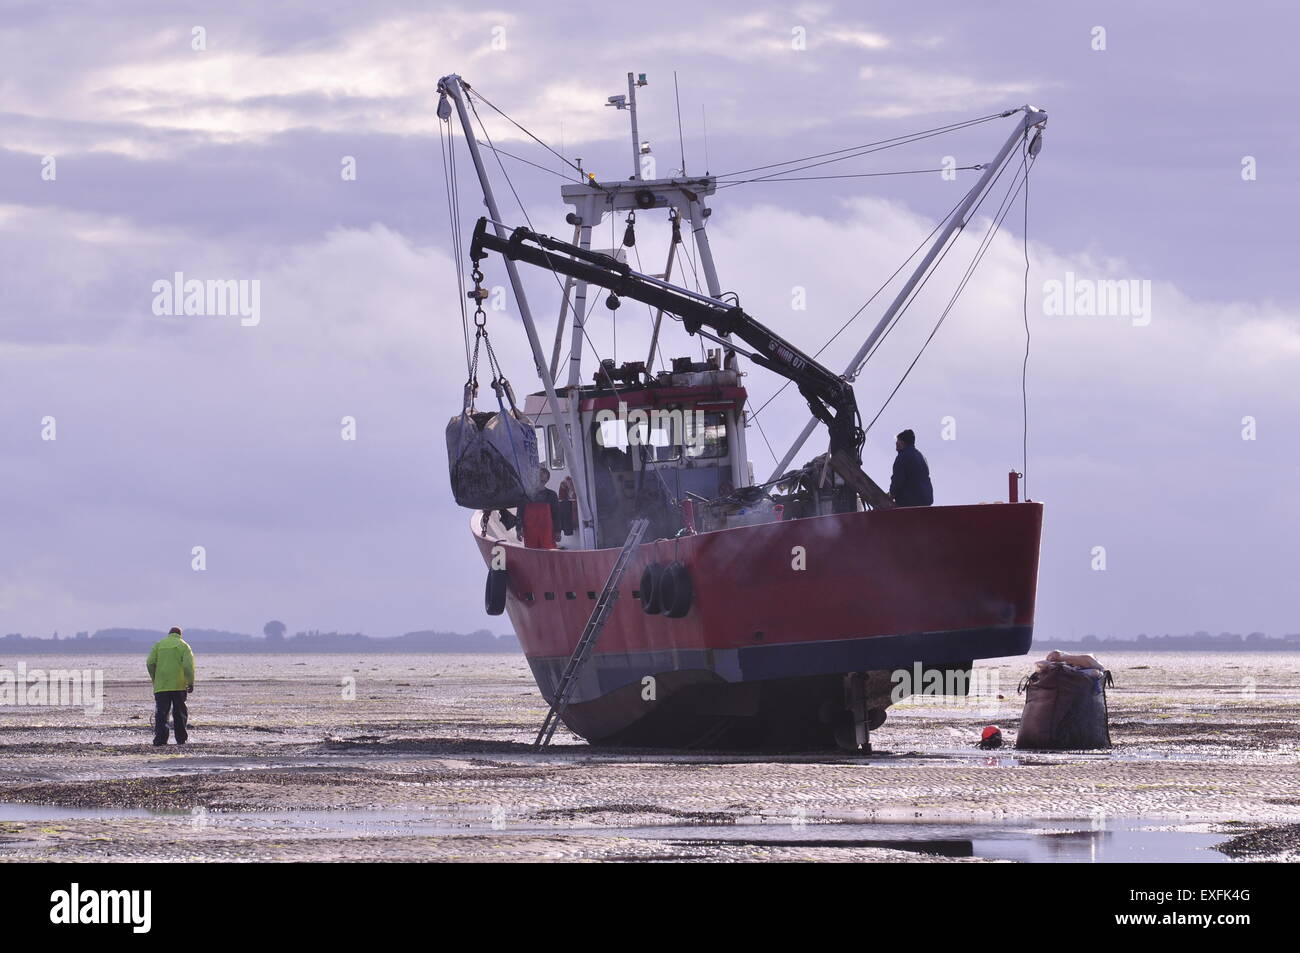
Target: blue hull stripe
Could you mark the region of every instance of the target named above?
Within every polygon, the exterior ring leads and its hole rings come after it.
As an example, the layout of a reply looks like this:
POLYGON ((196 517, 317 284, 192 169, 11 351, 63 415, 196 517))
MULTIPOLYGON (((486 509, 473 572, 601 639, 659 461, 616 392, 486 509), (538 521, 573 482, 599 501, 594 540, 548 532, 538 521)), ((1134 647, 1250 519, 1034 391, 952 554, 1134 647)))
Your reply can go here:
MULTIPOLYGON (((748 646, 740 649, 714 650, 671 650, 628 653, 596 653, 589 659, 569 698, 574 703, 590 701, 652 675, 675 671, 701 671, 733 683, 909 668, 919 660, 924 666, 1027 654, 1032 640, 1032 626, 1006 626, 862 638, 748 646)), ((551 699, 568 657, 529 658, 539 688, 547 699, 551 699)))

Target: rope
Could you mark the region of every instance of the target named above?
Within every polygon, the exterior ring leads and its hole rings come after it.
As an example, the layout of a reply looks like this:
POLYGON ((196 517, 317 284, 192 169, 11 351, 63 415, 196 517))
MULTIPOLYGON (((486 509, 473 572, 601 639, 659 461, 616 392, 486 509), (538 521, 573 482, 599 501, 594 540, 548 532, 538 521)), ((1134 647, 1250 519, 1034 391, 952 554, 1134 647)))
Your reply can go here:
MULTIPOLYGON (((591 182, 583 173, 581 168, 558 152, 526 128, 506 114, 475 89, 471 91, 468 86, 462 83, 463 88, 471 93, 468 98, 473 109, 473 99, 479 99, 509 122, 567 165, 579 174, 584 181, 591 182)), ((477 109, 474 115, 478 118, 477 109)))
MULTIPOLYGON (((656 339, 655 344, 655 353, 658 357, 660 369, 664 371, 665 367, 662 356, 662 349, 656 339)), ((638 271, 645 273, 645 269, 642 263, 638 248, 633 245, 633 252, 636 258, 638 271)), ((651 320, 652 334, 655 312, 654 308, 646 303, 647 313, 651 320)), ((652 361, 647 370, 653 370, 653 363, 652 361)))
MULTIPOLYGON (((818 357, 847 329, 902 271, 912 259, 926 247, 930 241, 957 210, 964 198, 962 198, 939 220, 931 231, 887 279, 872 294, 855 312, 814 354, 814 358, 818 357)), ((792 381, 788 380, 758 408, 753 417, 758 415, 790 385, 792 381)), ((881 337, 886 336, 896 322, 895 320, 881 337)))
MULTIPOLYGON (((500 159, 498 151, 493 145, 490 136, 487 132, 486 127, 478 113, 471 97, 469 100, 471 109, 482 133, 487 141, 489 146, 497 160, 500 169, 514 198, 530 229, 536 231, 532 224, 531 219, 517 192, 509 175, 500 159)), ((552 274, 552 278, 560 289, 562 297, 564 293, 563 283, 560 280, 558 272, 553 268, 546 269, 552 274)), ((479 95, 479 98, 502 115, 506 115, 485 99, 479 95)), ((591 342, 586 330, 586 321, 584 318, 583 327, 583 335, 591 345, 591 342)), ((550 151, 555 152, 552 149, 539 139, 536 140, 550 151)), ((607 374, 606 378, 612 389, 614 384, 607 374)), ((592 343, 593 353, 596 353, 599 361, 599 355, 592 343)), ((613 223, 611 219, 611 236, 613 235, 613 223)), ((593 302, 598 299, 599 295, 593 296, 593 302)), ((545 252, 547 259, 551 257, 549 252, 545 252)), ((472 134, 469 130, 466 135, 472 134)), ((613 243, 613 237, 611 237, 611 244, 613 243)), ((505 118, 510 119, 507 115, 505 118)), ((524 129, 521 125, 519 128, 524 129)), ((519 124, 515 123, 516 127, 519 124)), ((534 140, 537 137, 533 136, 534 140)), ((513 123, 515 121, 509 120, 513 123)), ((531 136, 533 134, 527 133, 531 136)))
MULTIPOLYGON (((764 181, 802 181, 818 179, 853 178, 903 174, 916 174, 927 172, 944 171, 934 169, 891 172, 849 174, 830 176, 787 177, 789 173, 867 154, 887 148, 927 138, 975 125, 996 118, 1001 118, 1011 113, 1006 112, 982 117, 978 119, 929 130, 913 136, 897 137, 891 140, 882 140, 877 143, 866 144, 870 146, 880 146, 879 148, 855 147, 807 157, 809 159, 829 156, 859 148, 863 148, 863 151, 794 169, 790 169, 767 176, 720 185, 719 189, 745 183, 764 181), (880 145, 880 143, 892 143, 889 145, 880 145)), ((823 346, 814 353, 814 357, 818 357, 870 304, 893 280, 920 251, 957 210, 963 200, 959 200, 957 204, 939 221, 929 234, 889 277, 823 346)), ((879 347, 897 325, 901 317, 915 300, 919 293, 932 276, 954 243, 949 243, 926 275, 917 285, 904 303, 898 310, 890 324, 849 377, 853 379, 860 373, 861 369, 877 351, 879 347)), ((790 381, 785 381, 778 390, 767 399, 750 417, 757 422, 757 416, 790 385, 790 381)), ((991 191, 993 186, 1005 171, 1004 166, 971 212, 977 210, 991 191)), ((749 171, 758 171, 792 163, 776 163, 732 174, 742 174, 749 171)), ((984 167, 978 164, 973 166, 960 167, 961 170, 978 170, 984 167)), ((790 160, 794 162, 803 160, 790 160)))
MULTIPOLYGON (((505 169, 497 150, 491 140, 473 102, 473 98, 469 98, 469 104, 488 144, 489 148, 492 152, 516 202, 530 229, 534 230, 531 220, 508 174, 505 169)), ((472 135, 472 131, 466 131, 467 136, 472 135)))
POLYGON ((983 169, 982 165, 978 165, 955 167, 951 170, 938 168, 830 175, 779 177, 768 176, 752 179, 728 181, 718 185, 718 190, 744 184, 759 182, 767 183, 859 178, 904 175, 929 174, 948 171, 979 171, 983 169))
POLYGON ((1024 282, 1024 292, 1022 302, 1025 337, 1025 354, 1022 366, 1022 458, 1021 479, 1023 483, 1024 499, 1028 501, 1027 474, 1027 443, 1028 423, 1027 370, 1030 354, 1031 337, 1028 316, 1028 299, 1030 268, 1028 246, 1029 172, 1033 164, 1027 162, 1028 138, 1026 129, 1026 136, 1022 143, 1022 162, 1026 162, 1024 185, 1023 214, 1023 226, 1022 230, 1025 265, 1024 282))
POLYGON ((532 167, 564 179, 568 182, 569 178, 566 174, 515 155, 505 150, 482 141, 478 141, 479 145, 512 159, 523 163, 532 167))
MULTIPOLYGON (((612 331, 612 353, 611 358, 617 367, 617 321, 618 309, 613 309, 610 314, 612 331)), ((615 244, 615 234, 616 230, 615 221, 616 215, 610 214, 610 247, 616 255, 619 246, 615 244)))
MULTIPOLYGON (((509 188, 525 220, 528 224, 530 230, 536 231, 533 227, 531 219, 514 186, 512 181, 501 160, 497 150, 492 143, 490 135, 487 132, 486 127, 478 113, 472 98, 468 98, 469 103, 475 119, 478 123, 479 127, 487 141, 488 145, 497 161, 503 177, 506 181, 509 188)), ((558 272, 552 268, 548 268, 553 278, 560 290, 563 297, 564 292, 564 288, 563 284, 560 280, 558 272)), ((586 323, 584 319, 583 328, 584 338, 586 335, 586 323)), ((472 130, 465 130, 466 137, 472 135, 472 130)), ((497 108, 485 99, 483 101, 493 108, 497 108)), ((550 256, 548 252, 547 257, 549 261, 550 256)), ((583 463, 583 461, 576 461, 579 463, 583 463)), ((539 377, 541 372, 539 368, 539 377)), ((501 112, 498 108, 497 112, 501 112)), ((506 114, 500 113, 504 116, 506 114)), ((541 144, 545 146, 546 143, 541 144)), ((549 150, 553 152, 555 150, 549 150)), ((541 140, 536 140, 540 142, 541 140)))
MULTIPOLYGON (((757 416, 757 412, 751 410, 750 415, 750 420, 756 425, 774 463, 778 463, 779 459, 776 455, 757 416)), ((746 397, 746 407, 751 406, 751 402, 746 397)))
MULTIPOLYGON (((515 405, 513 393, 503 377, 493 381, 493 387, 496 392, 501 416, 506 418, 507 414, 502 395, 503 391, 510 397, 511 409, 517 420, 520 416, 515 405)), ((517 447, 513 437, 513 427, 507 425, 505 428, 510 445, 511 451, 521 488, 523 488, 523 474, 526 472, 519 460, 517 447)), ((489 344, 489 354, 491 359, 491 350, 489 344)))
POLYGON ((451 137, 449 128, 445 131, 440 123, 439 128, 445 188, 453 249, 453 265, 455 270, 458 290, 458 299, 461 316, 464 349, 468 368, 470 361, 468 319, 464 278, 461 239, 459 227, 459 200, 454 151, 454 141, 451 137), (451 148, 450 161, 448 157, 449 144, 451 148))
MULTIPOLYGON (((925 130, 918 132, 807 156, 721 174, 717 178, 728 178, 753 172, 848 153, 855 153, 840 158, 852 158, 859 155, 917 141, 975 125, 1012 114, 1013 110, 925 130)), ((800 169, 793 169, 786 172, 801 171, 800 169)), ((841 160, 832 158, 831 162, 841 160)), ((777 175, 787 173, 773 173, 777 175)), ((828 163, 815 163, 819 165, 828 163)))
MULTIPOLYGON (((942 250, 929 271, 917 285, 896 314, 893 321, 850 375, 850 379, 854 379, 860 374, 862 369, 877 353, 894 328, 898 326, 902 317, 917 299, 928 283, 938 271, 940 266, 951 250, 956 246, 956 233, 942 250)), ((1009 167, 1005 163, 994 177, 970 211, 968 218, 980 209, 1009 167)), ((958 233, 965 229, 964 224, 958 233)))
POLYGON ((879 410, 865 429, 869 432, 895 396, 912 371, 946 319, 987 250, 1007 213, 1027 178, 1027 169, 1023 161, 1021 167, 1003 199, 975 255, 938 320, 918 352, 879 410), (1022 178, 1020 171, 1025 173, 1022 178))

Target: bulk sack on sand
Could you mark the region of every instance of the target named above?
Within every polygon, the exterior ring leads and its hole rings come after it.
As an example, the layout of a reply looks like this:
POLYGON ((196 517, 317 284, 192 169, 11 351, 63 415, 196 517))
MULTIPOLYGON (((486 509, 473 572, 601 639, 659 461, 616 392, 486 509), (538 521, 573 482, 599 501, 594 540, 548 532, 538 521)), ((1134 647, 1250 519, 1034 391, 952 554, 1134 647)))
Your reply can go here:
POLYGON ((1089 749, 1110 747, 1106 687, 1113 684, 1111 673, 1090 656, 1067 656, 1052 651, 1044 661, 1036 663, 1036 671, 1021 682, 1020 689, 1026 697, 1020 728, 1017 735, 1016 748, 1044 750, 1089 749))
POLYGON ((475 413, 468 409, 449 421, 446 431, 451 486, 457 505, 473 509, 499 509, 516 507, 532 498, 541 489, 536 435, 532 425, 507 412, 491 412, 475 413))

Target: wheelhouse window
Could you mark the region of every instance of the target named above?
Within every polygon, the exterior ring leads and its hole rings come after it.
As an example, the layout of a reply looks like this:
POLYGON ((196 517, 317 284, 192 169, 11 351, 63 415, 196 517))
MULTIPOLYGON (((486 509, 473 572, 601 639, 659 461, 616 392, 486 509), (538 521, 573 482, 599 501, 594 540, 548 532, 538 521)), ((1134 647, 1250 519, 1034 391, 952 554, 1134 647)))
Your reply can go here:
POLYGON ((595 430, 595 438, 598 446, 626 452, 630 446, 647 447, 652 451, 651 459, 658 461, 674 460, 679 457, 681 440, 677 432, 680 428, 679 417, 665 412, 656 411, 630 423, 623 419, 600 420, 595 430))
POLYGON ((685 413, 684 420, 686 433, 685 450, 688 459, 708 459, 724 457, 728 455, 728 438, 725 412, 715 411, 685 413))
POLYGON ((600 421, 593 427, 597 447, 616 449, 625 451, 630 444, 626 422, 621 419, 609 419, 600 421))
POLYGON ((655 462, 670 462, 680 459, 682 442, 681 435, 681 421, 680 412, 661 415, 651 421, 651 425, 647 428, 646 442, 652 453, 651 459, 655 462))
POLYGON ((593 435, 596 446, 628 453, 631 447, 638 447, 637 458, 654 463, 670 463, 684 459, 691 460, 725 458, 729 451, 726 413, 722 411, 708 411, 677 407, 638 410, 627 418, 604 419, 593 424, 593 435))
POLYGON ((535 427, 538 451, 539 463, 552 471, 564 468, 565 464, 563 448, 556 425, 549 425, 545 427, 535 427))

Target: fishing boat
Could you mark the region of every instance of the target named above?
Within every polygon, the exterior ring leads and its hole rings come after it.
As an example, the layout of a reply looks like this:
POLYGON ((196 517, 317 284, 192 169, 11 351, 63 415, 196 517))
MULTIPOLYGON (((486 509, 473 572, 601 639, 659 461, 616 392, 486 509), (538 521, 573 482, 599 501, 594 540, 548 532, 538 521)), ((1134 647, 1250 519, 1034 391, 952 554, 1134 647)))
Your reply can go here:
MULTIPOLYGON (((1033 631, 1043 506, 1018 497, 1017 471, 1010 476, 1007 502, 900 507, 861 467, 864 431, 853 387, 864 361, 1004 175, 1023 183, 1039 151, 1047 113, 1029 104, 980 118, 1012 125, 1006 140, 945 219, 844 373, 837 373, 744 310, 719 280, 706 230, 719 184, 716 176, 685 174, 643 179, 635 100, 645 75, 628 74, 628 92, 609 101, 632 116, 632 177, 601 181, 560 155, 574 175, 559 188, 572 238, 555 238, 501 217, 483 153, 500 152, 483 129, 478 104, 495 107, 454 73, 441 79, 438 112, 451 144, 454 112, 488 212, 464 236, 451 195, 454 252, 468 252, 473 278, 463 293, 477 329, 464 410, 448 431, 456 498, 486 471, 465 465, 466 441, 496 439, 498 461, 516 482, 471 513, 468 531, 487 568, 485 610, 509 617, 550 714, 537 740, 548 742, 558 721, 590 743, 625 746, 743 748, 839 748, 867 753, 890 705, 922 689, 911 673, 937 672, 933 684, 961 693, 976 660, 1027 654, 1033 631), (485 413, 474 408, 481 341, 486 338, 484 269, 505 269, 528 342, 541 386, 519 406, 488 345, 498 407, 485 413), (745 447, 751 413, 742 368, 786 378, 809 404, 812 419, 767 479, 757 481, 745 447), (645 361, 602 360, 586 377, 581 367, 594 296, 614 311, 625 301, 643 302, 654 317, 645 361), (522 265, 554 273, 561 300, 550 355, 546 353, 518 271, 522 265), (671 229, 667 264, 662 274, 638 273, 626 261, 637 227, 657 218, 671 229), (701 354, 663 359, 665 317, 702 342, 701 354), (593 250, 592 237, 611 215, 626 221, 623 249, 593 250), (703 287, 673 282, 674 257, 692 252, 703 287), (827 433, 825 450, 795 466, 807 438, 820 427, 827 433)), ((443 153, 452 189, 456 188, 455 157, 443 153)), ((993 215, 1000 224, 1018 187, 993 215)))

